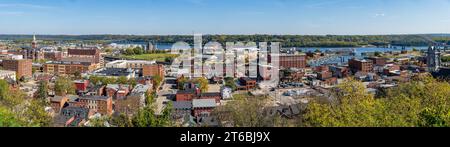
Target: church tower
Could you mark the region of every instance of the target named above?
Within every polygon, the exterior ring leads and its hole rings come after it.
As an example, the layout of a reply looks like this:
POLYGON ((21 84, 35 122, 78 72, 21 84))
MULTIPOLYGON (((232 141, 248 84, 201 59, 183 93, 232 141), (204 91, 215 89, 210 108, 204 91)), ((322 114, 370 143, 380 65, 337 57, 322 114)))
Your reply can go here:
POLYGON ((37 36, 33 35, 33 40, 31 44, 32 49, 36 49, 37 48, 37 44, 36 37, 37 36))

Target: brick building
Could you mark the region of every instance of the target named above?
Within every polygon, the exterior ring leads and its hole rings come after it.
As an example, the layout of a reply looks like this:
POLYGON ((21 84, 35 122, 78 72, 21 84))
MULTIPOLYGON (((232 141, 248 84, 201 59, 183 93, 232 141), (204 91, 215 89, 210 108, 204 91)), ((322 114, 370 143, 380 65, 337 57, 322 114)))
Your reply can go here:
POLYGON ((191 101, 197 97, 200 93, 200 90, 196 89, 190 89, 186 90, 181 90, 177 92, 176 97, 176 101, 191 101))
POLYGON ((350 69, 353 73, 359 72, 368 73, 373 72, 373 62, 370 60, 364 60, 354 59, 350 59, 348 64, 350 69))
POLYGON ((56 97, 52 97, 50 100, 50 104, 53 109, 56 112, 54 113, 59 113, 60 111, 64 106, 69 99, 65 96, 54 96, 56 97))
POLYGON ((307 67, 307 63, 306 56, 305 54, 281 54, 279 57, 279 62, 280 68, 305 68, 307 67))
POLYGON ((373 63, 373 65, 380 66, 384 66, 387 62, 388 59, 387 58, 377 57, 371 57, 367 59, 371 60, 373 63))
POLYGON ((88 91, 89 81, 90 80, 77 80, 75 81, 74 82, 74 83, 76 87, 76 91, 79 92, 83 92, 83 93, 88 91))
POLYGON ((333 77, 341 78, 345 78, 349 76, 350 75, 349 70, 347 67, 337 66, 330 66, 329 68, 333 75, 333 77))
POLYGON ((130 92, 131 85, 114 84, 108 84, 106 87, 106 95, 115 99, 122 99, 126 98, 126 97, 130 92))
POLYGON ((44 58, 50 60, 54 61, 58 61, 62 60, 63 56, 63 53, 59 51, 56 51, 52 52, 44 52, 44 58))
POLYGON ((164 78, 165 74, 164 66, 159 64, 153 64, 149 65, 147 64, 143 66, 143 71, 142 69, 143 76, 157 76, 157 75, 164 78))
POLYGON ((87 72, 91 72, 95 70, 96 68, 96 64, 94 64, 91 62, 67 62, 55 61, 51 61, 53 62, 48 62, 43 65, 43 70, 45 73, 58 74, 73 74, 77 72, 83 73, 87 72))
POLYGON ((103 64, 104 63, 104 59, 102 58, 100 49, 96 48, 77 48, 73 49, 68 49, 68 57, 86 58, 94 58, 94 62, 103 64))
POLYGON ((103 115, 111 115, 112 113, 112 99, 111 97, 103 96, 85 96, 79 98, 79 102, 81 106, 81 107, 90 109, 103 115))
POLYGON ((256 88, 256 79, 253 79, 246 77, 242 78, 240 78, 238 83, 236 84, 238 84, 237 87, 238 90, 250 90, 256 88))
POLYGON ((193 113, 194 117, 205 117, 209 116, 212 111, 217 107, 216 101, 213 99, 194 99, 192 102, 193 109, 193 113))
POLYGON ((24 59, 20 60, 3 60, 2 64, 4 69, 7 70, 15 71, 17 76, 20 78, 25 77, 32 77, 32 60, 27 59, 24 59))

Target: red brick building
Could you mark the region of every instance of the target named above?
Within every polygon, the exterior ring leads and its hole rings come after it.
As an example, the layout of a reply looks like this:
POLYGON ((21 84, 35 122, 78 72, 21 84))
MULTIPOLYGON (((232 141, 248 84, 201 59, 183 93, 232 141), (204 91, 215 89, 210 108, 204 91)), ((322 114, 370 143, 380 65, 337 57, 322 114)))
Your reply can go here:
POLYGON ((349 67, 352 72, 355 73, 359 71, 364 73, 368 73, 373 72, 373 62, 369 60, 362 60, 354 59, 350 59, 348 65, 349 63, 349 67))
POLYGON ((322 71, 324 72, 320 72, 317 74, 317 78, 323 80, 327 79, 332 77, 332 72, 328 71, 322 71))
POLYGON ((52 97, 50 100, 50 104, 52 108, 55 112, 55 113, 59 113, 60 111, 64 106, 66 102, 68 102, 69 99, 65 96, 54 96, 56 97, 52 97))
POLYGON ((212 111, 217 107, 216 101, 213 99, 194 99, 192 102, 193 109, 193 113, 194 117, 201 117, 205 116, 205 117, 209 116, 212 111))
POLYGON ((90 109, 103 115, 111 115, 112 113, 112 99, 111 97, 101 96, 87 96, 83 97, 80 97, 79 102, 81 106, 81 107, 90 109))
POLYGON ((151 65, 144 65, 143 68, 142 72, 144 77, 147 76, 157 76, 157 75, 161 77, 164 77, 165 75, 164 66, 160 64, 153 64, 151 65))
POLYGON ((127 98, 125 97, 129 94, 131 87, 129 85, 115 84, 110 84, 106 86, 106 95, 115 99, 122 99, 127 98))
POLYGON ((63 54, 63 53, 59 51, 54 51, 56 52, 44 52, 44 58, 50 60, 54 61, 58 61, 62 60, 63 54))
POLYGON ((23 59, 21 60, 3 60, 2 64, 4 69, 7 70, 15 71, 16 73, 17 77, 21 78, 24 77, 32 77, 32 60, 28 59, 23 59))
POLYGON ((89 82, 89 80, 76 80, 75 82, 74 80, 75 87, 76 85, 76 90, 80 92, 84 92, 88 90, 89 82))
POLYGON ((181 90, 177 92, 176 97, 176 101, 191 101, 197 97, 200 93, 200 90, 192 89, 188 89, 190 90, 181 90))
POLYGON ((387 58, 377 57, 371 57, 367 59, 372 60, 374 66, 375 65, 380 66, 384 66, 387 62, 388 59, 387 58))
POLYGON ((248 90, 256 88, 256 79, 253 79, 246 77, 242 78, 240 78, 239 81, 239 85, 237 85, 237 89, 240 90, 248 90))
POLYGON ((68 49, 68 57, 72 57, 87 58, 94 58, 94 62, 97 63, 103 63, 103 59, 102 58, 100 49, 96 48, 77 48, 75 49, 68 49))
POLYGON ((280 62, 279 64, 281 68, 306 68, 307 64, 306 55, 304 54, 281 54, 279 58, 280 62))

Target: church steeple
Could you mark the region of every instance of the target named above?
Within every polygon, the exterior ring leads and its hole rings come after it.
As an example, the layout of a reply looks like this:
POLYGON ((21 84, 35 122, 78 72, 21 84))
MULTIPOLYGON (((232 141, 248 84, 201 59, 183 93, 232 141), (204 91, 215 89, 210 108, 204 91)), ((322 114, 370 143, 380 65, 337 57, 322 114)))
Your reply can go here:
POLYGON ((33 36, 33 40, 31 44, 31 47, 34 49, 38 48, 37 47, 36 35, 34 33, 33 36))

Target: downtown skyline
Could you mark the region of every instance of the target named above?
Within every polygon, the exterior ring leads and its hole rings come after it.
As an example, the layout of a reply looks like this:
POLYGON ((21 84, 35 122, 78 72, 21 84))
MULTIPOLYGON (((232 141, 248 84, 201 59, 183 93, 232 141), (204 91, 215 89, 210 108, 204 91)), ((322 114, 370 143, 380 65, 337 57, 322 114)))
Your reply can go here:
POLYGON ((26 0, 0 0, 0 34, 28 34, 71 35, 109 34, 132 35, 187 35, 195 33, 210 34, 263 34, 286 35, 372 35, 450 33, 450 0, 364 0, 360 1, 354 0, 219 0, 134 0, 127 1, 119 0, 46 0, 35 1, 26 0))

